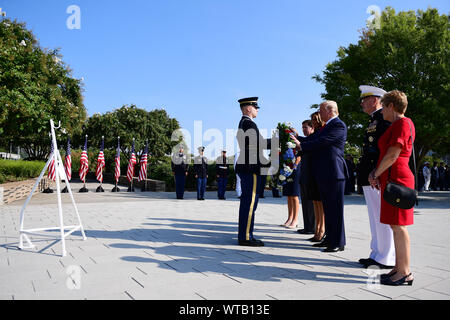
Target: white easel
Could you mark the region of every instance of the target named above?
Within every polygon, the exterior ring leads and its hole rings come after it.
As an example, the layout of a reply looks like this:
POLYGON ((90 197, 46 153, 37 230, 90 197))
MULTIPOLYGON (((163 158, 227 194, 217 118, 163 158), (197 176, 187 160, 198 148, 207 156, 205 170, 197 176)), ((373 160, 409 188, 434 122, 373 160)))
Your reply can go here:
POLYGON ((57 147, 55 131, 54 130, 60 128, 60 125, 56 128, 52 119, 50 121, 53 151, 48 160, 34 186, 30 194, 24 204, 21 210, 20 215, 19 247, 21 249, 28 249, 36 247, 32 243, 27 235, 30 234, 38 235, 53 238, 60 238, 62 243, 62 256, 66 256, 65 238, 74 232, 80 230, 84 241, 86 238, 78 211, 70 186, 59 151, 57 147), (57 199, 58 203, 59 219, 60 224, 59 227, 38 228, 32 229, 24 229, 24 212, 26 207, 37 187, 52 160, 55 160, 57 199), (78 219, 78 225, 64 226, 62 209, 60 183, 64 178, 78 219), (61 234, 58 236, 36 233, 42 231, 59 230, 61 234), (23 243, 24 237, 29 246, 24 247, 23 243), (68 228, 68 232, 64 231, 68 228))

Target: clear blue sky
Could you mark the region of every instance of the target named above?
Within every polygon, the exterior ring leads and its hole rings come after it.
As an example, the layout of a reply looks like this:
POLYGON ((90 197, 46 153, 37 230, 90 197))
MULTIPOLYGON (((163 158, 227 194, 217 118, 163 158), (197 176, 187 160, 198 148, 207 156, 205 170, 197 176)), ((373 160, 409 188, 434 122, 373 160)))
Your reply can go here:
POLYGON ((203 120, 203 131, 215 127, 224 133, 227 128, 236 129, 241 114, 236 100, 243 97, 259 96, 261 109, 256 121, 259 127, 269 129, 276 127, 277 122, 291 121, 298 129, 311 112, 310 105, 321 101, 320 95, 325 89, 310 77, 322 71, 328 62, 335 60, 338 47, 358 42, 359 31, 365 24, 370 15, 366 10, 371 5, 376 5, 382 9, 391 5, 396 11, 425 9, 429 6, 438 8, 441 13, 449 13, 449 1, 392 0, 388 1, 368 0, 354 1, 246 0, 72 0, 0 0, 0 6, 9 18, 25 22, 45 48, 61 48, 63 59, 72 69, 75 77, 84 79, 84 102, 89 114, 108 112, 125 104, 134 104, 147 110, 164 107, 170 116, 178 119, 182 127, 192 132, 195 120, 203 120), (78 5, 81 11, 81 29, 70 30, 65 26, 70 14, 65 12, 69 5, 78 5))

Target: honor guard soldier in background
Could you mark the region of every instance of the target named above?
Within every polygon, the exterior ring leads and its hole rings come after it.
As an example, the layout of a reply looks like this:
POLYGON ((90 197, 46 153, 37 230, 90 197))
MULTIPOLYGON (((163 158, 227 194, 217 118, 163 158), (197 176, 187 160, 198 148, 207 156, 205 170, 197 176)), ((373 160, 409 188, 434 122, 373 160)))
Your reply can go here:
POLYGON ((223 150, 221 156, 216 159, 216 172, 218 184, 218 199, 225 200, 225 195, 228 178, 229 170, 229 165, 227 162, 226 154, 226 150, 223 150))
POLYGON ((253 238, 253 230, 255 214, 258 205, 261 169, 262 145, 266 149, 270 148, 270 139, 265 140, 260 134, 257 126, 253 119, 257 116, 259 108, 257 103, 258 97, 246 98, 238 100, 242 113, 242 117, 239 123, 237 136, 240 152, 235 168, 236 173, 238 174, 241 180, 241 186, 242 192, 240 200, 239 215, 239 221, 238 244, 244 246, 263 246, 264 242, 253 238), (266 142, 266 147, 263 143, 266 142))
POLYGON ((186 155, 185 155, 182 147, 180 147, 179 152, 172 155, 172 161, 171 163, 172 171, 175 177, 176 193, 177 199, 183 199, 184 195, 185 185, 186 176, 188 175, 188 163, 186 155))
POLYGON ((198 156, 194 158, 194 171, 195 177, 197 180, 197 200, 205 200, 204 197, 208 175, 208 168, 207 159, 204 155, 203 156, 205 147, 199 147, 198 150, 199 154, 198 156))
POLYGON ((364 258, 358 261, 367 268, 373 264, 381 268, 392 268, 395 264, 395 250, 392 230, 389 225, 380 223, 380 216, 381 198, 380 191, 371 187, 368 181, 368 176, 376 166, 380 152, 378 146, 378 140, 390 125, 390 122, 383 120, 381 98, 386 92, 385 90, 375 87, 362 85, 359 88, 361 92, 360 100, 363 111, 370 115, 368 127, 366 128, 361 157, 358 166, 358 182, 362 187, 368 210, 372 238, 371 243, 371 252, 368 259, 364 258))

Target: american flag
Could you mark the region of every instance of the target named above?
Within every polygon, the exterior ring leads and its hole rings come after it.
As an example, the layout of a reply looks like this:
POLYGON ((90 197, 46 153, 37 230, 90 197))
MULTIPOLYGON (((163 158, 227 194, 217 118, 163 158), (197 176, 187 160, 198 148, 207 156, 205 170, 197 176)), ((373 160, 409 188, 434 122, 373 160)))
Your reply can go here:
POLYGON ((79 173, 81 181, 85 182, 85 180, 87 173, 89 169, 88 155, 87 152, 87 137, 86 135, 84 148, 83 150, 80 159, 80 168, 79 173))
POLYGON ((120 140, 118 140, 117 153, 116 152, 115 163, 115 179, 116 183, 118 183, 120 176, 121 173, 120 168, 120 140))
POLYGON ((71 178, 71 172, 72 174, 71 165, 71 152, 70 139, 68 138, 66 154, 65 158, 65 162, 64 166, 67 177, 67 178, 70 182, 71 178))
POLYGON ((105 167, 104 148, 104 141, 102 137, 102 141, 101 145, 100 150, 97 161, 96 176, 98 181, 101 182, 103 181, 103 168, 105 167))
POLYGON ((52 159, 50 162, 48 169, 48 178, 54 181, 56 181, 56 174, 55 159, 53 143, 52 141, 51 146, 50 156, 52 159))
POLYGON ((134 174, 134 167, 136 164, 136 159, 134 145, 134 139, 133 141, 131 155, 128 166, 127 171, 127 177, 129 182, 131 182, 133 178, 134 174))
POLYGON ((146 146, 144 152, 141 157, 140 162, 140 169, 138 181, 142 181, 146 179, 147 177, 147 171, 148 153, 148 143, 147 141, 146 146))

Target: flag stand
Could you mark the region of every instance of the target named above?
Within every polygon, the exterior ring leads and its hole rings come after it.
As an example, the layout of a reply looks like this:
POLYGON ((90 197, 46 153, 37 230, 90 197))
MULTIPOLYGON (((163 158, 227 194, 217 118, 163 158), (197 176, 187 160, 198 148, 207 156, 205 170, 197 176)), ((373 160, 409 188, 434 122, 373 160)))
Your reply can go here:
POLYGON ((111 191, 112 192, 120 192, 120 190, 117 186, 117 182, 116 181, 115 186, 111 191))
POLYGON ((32 243, 28 235, 36 235, 60 239, 62 243, 62 257, 66 256, 65 238, 74 232, 80 229, 83 240, 87 239, 85 235, 78 210, 69 184, 61 157, 57 147, 54 123, 52 119, 50 121, 53 149, 53 151, 36 182, 31 192, 25 202, 20 212, 19 248, 20 249, 30 249, 36 247, 32 243), (59 225, 58 227, 39 228, 29 229, 24 229, 24 211, 49 165, 53 159, 55 162, 55 166, 57 198, 58 207, 59 225), (78 225, 64 226, 63 217, 61 197, 60 181, 64 179, 66 182, 78 221, 78 225), (38 233, 44 231, 50 231, 53 230, 59 230, 61 234, 57 236, 38 233), (23 240, 27 241, 27 246, 24 246, 23 240))
POLYGON ((96 192, 105 192, 103 188, 102 189, 102 184, 101 182, 99 187, 97 187, 96 192))
POLYGON ((63 193, 68 193, 69 192, 67 186, 65 186, 65 188, 60 192, 63 193))
POLYGON ((127 191, 128 192, 134 192, 135 190, 133 186, 133 178, 130 183, 130 185, 127 191))
POLYGON ((85 181, 83 187, 78 191, 81 193, 86 193, 90 191, 86 188, 86 184, 85 181))

